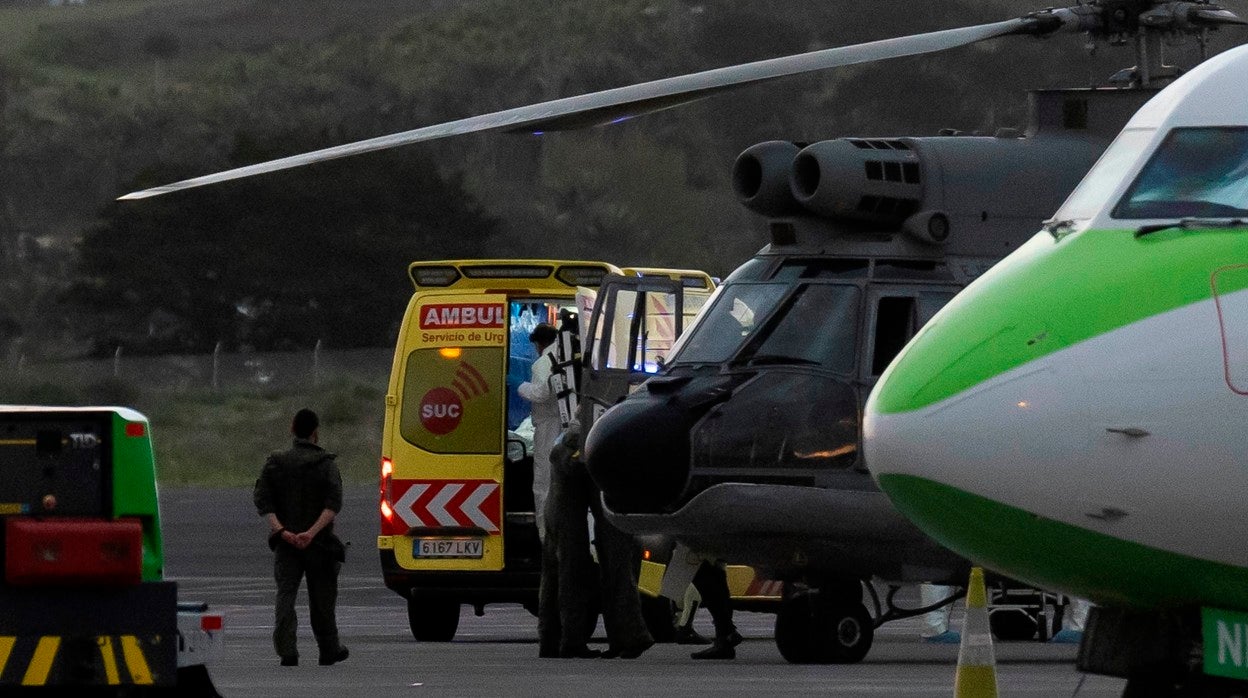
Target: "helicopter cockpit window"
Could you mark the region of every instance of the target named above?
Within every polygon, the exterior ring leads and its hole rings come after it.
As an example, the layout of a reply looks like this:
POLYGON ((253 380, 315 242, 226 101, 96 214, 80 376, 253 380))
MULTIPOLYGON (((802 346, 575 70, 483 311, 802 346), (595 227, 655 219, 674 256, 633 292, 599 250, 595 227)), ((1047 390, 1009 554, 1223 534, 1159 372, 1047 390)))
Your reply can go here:
POLYGON ((859 292, 857 286, 821 284, 809 284, 800 288, 770 324, 770 331, 753 352, 740 358, 745 363, 751 365, 766 363, 778 364, 819 365, 837 373, 850 373, 854 370, 859 292))
POLYGON ((944 306, 956 295, 955 291, 936 288, 916 291, 901 291, 896 295, 881 294, 875 302, 875 323, 871 347, 871 377, 878 377, 912 337, 944 306))
POLYGON ((874 267, 873 278, 884 280, 895 280, 899 279, 912 280, 953 281, 953 276, 946 263, 927 260, 877 260, 874 267))
POLYGON ((879 376, 914 334, 917 328, 916 298, 905 296, 894 297, 886 296, 878 299, 872 362, 872 376, 879 376))
POLYGON ((786 284, 762 284, 742 283, 722 286, 713 306, 707 310, 700 321, 684 338, 676 361, 680 363, 718 363, 731 358, 746 339, 767 316, 791 287, 786 284))
POLYGON ((1239 127, 1175 128, 1164 140, 1113 212, 1113 217, 1121 219, 1140 219, 1241 216, 1248 214, 1248 128, 1239 127))

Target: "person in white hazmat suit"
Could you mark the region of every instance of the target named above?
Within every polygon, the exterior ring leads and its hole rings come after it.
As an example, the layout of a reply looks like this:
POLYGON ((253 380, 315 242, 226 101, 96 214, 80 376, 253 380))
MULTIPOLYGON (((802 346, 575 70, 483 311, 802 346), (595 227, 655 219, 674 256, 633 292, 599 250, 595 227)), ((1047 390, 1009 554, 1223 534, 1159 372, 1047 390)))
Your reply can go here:
MULTIPOLYGON (((1091 606, 1088 600, 1069 596, 1069 604, 1062 617, 1062 627, 1049 641, 1061 644, 1076 644, 1080 642, 1084 631, 1091 606)), ((957 643, 961 641, 960 633, 950 628, 949 621, 953 604, 949 604, 923 615, 924 628, 922 634, 923 641, 935 643, 957 643)), ((920 606, 928 606, 947 598, 955 591, 954 587, 930 584, 921 584, 920 589, 920 606)))
POLYGON ((544 512, 550 481, 550 454, 562 427, 556 396, 549 386, 549 379, 553 370, 558 332, 553 326, 541 322, 531 332, 529 338, 539 353, 531 367, 530 380, 518 386, 517 393, 532 404, 531 417, 534 430, 533 441, 533 489, 536 523, 540 539, 544 541, 546 529, 544 512))

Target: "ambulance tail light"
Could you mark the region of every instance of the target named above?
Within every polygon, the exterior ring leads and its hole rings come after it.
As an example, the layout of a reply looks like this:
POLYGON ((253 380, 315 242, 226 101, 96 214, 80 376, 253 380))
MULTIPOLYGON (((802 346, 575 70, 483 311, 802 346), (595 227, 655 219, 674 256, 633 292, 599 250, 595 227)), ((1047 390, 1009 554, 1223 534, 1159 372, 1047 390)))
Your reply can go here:
POLYGON ((383 457, 381 461, 380 494, 380 510, 383 520, 383 528, 393 520, 394 514, 392 503, 392 486, 393 464, 391 458, 383 457))

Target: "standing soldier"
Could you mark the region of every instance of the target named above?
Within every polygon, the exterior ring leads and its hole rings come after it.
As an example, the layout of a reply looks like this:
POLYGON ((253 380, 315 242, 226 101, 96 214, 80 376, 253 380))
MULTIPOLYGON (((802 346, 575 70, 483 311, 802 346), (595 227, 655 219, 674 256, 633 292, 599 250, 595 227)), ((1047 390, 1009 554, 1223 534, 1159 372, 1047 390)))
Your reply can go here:
POLYGON ((277 587, 273 641, 282 666, 298 665, 295 600, 303 575, 307 577, 310 617, 319 650, 319 665, 330 665, 348 659, 348 649, 340 644, 335 616, 338 574, 345 559, 345 547, 333 533, 333 521, 342 506, 341 476, 333 454, 318 446, 318 416, 310 409, 300 409, 294 417, 291 429, 295 441, 290 449, 270 455, 255 486, 254 503, 260 516, 265 517, 270 527, 269 543, 275 554, 274 573, 277 587))
POLYGON ((646 627, 641 611, 636 572, 640 563, 639 549, 632 537, 615 528, 606 519, 601 508, 601 496, 579 456, 580 426, 574 421, 564 433, 552 457, 551 481, 546 520, 548 529, 543 551, 543 564, 539 605, 539 655, 545 657, 583 658, 604 657, 637 658, 655 643, 646 627), (600 600, 609 646, 606 652, 589 649, 587 644, 596 623, 595 599, 600 600), (595 545, 598 551, 599 573, 595 577, 587 525, 588 513, 593 513, 595 545))

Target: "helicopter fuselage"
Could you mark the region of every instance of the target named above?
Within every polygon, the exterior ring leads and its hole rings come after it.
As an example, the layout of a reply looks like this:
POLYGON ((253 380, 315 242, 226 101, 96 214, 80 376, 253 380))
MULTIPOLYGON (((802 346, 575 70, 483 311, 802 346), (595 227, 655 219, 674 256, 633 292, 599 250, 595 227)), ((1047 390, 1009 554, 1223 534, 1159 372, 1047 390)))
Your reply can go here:
POLYGON ((860 452, 862 408, 876 380, 904 343, 961 289, 1028 238, 1104 150, 1110 136, 1149 94, 1138 90, 1075 90, 1035 93, 1029 133, 1001 132, 992 137, 951 135, 931 138, 839 139, 802 147, 784 142, 763 143, 742 153, 733 177, 739 196, 748 207, 768 215, 772 243, 730 276, 669 357, 662 372, 596 421, 586 441, 588 463, 614 524, 635 534, 665 534, 708 556, 759 567, 778 578, 875 577, 898 581, 948 581, 963 577, 967 562, 936 544, 903 518, 871 480, 860 452))

